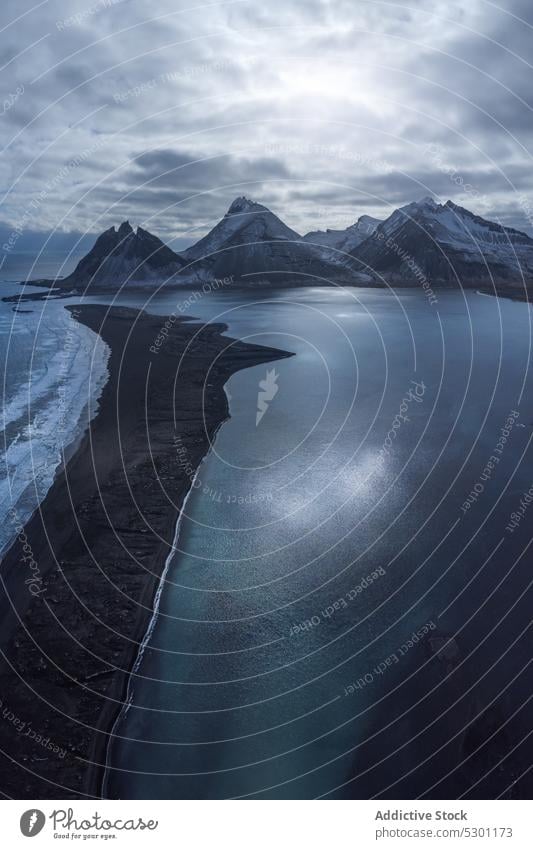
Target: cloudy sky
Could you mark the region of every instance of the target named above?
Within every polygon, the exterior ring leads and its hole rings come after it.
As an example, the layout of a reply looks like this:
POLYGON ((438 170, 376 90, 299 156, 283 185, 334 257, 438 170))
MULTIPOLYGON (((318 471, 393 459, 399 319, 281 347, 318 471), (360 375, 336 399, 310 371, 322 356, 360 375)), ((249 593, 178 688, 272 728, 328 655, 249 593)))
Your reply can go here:
POLYGON ((0 108, 2 206, 0 210, 0 239, 18 232, 13 249, 28 249, 33 239, 55 234, 48 245, 71 245, 78 234, 93 234, 128 217, 180 248, 202 236, 224 213, 235 196, 244 194, 268 205, 297 231, 350 225, 362 212, 385 218, 395 207, 429 194, 442 201, 450 198, 480 214, 533 233, 533 207, 531 155, 533 136, 533 7, 530 0, 445 0, 386 2, 379 0, 242 0, 200 4, 195 0, 40 0, 2 0, 0 58, 2 93, 0 108))

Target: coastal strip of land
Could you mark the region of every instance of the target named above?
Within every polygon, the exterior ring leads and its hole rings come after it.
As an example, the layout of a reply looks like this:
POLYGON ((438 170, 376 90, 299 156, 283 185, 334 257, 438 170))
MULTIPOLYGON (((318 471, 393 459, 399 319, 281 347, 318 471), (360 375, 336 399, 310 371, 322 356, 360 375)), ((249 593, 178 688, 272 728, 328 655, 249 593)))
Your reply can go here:
POLYGON ((76 319, 101 335, 110 348, 109 377, 99 400, 99 410, 72 456, 64 464, 42 504, 25 526, 16 527, 17 537, 0 564, 0 762, 3 795, 11 798, 64 799, 100 798, 103 777, 101 765, 87 768, 86 763, 104 764, 110 734, 125 697, 128 681, 152 614, 154 599, 172 545, 177 519, 191 483, 190 469, 197 469, 219 427, 229 414, 224 384, 237 370, 289 356, 288 352, 246 344, 222 335, 226 326, 181 319, 172 322, 133 309, 90 304, 70 308, 76 319))

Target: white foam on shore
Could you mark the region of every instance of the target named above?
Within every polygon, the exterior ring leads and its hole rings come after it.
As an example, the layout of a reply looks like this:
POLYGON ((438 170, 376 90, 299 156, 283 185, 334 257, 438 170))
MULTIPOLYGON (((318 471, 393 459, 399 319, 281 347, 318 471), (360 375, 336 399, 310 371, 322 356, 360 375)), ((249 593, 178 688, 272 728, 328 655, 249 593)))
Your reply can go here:
POLYGON ((8 331, 10 336, 16 335, 16 349, 9 347, 4 368, 17 372, 3 381, 2 438, 0 445, 0 551, 4 551, 16 534, 15 527, 26 522, 46 495, 65 457, 80 438, 98 409, 98 399, 108 376, 107 364, 110 351, 99 335, 77 321, 60 303, 42 313, 38 310, 30 314, 17 315, 13 321, 15 333, 8 331))

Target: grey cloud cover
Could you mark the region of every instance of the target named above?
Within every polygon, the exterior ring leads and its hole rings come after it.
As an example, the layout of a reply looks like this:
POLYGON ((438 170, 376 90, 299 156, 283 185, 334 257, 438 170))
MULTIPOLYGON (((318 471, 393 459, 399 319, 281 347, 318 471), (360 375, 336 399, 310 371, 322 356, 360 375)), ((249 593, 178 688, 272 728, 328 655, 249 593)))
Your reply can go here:
POLYGON ((300 233, 318 226, 346 226, 363 211, 382 217, 394 207, 431 192, 530 232, 523 200, 531 191, 533 8, 523 0, 511 0, 501 8, 490 2, 381 2, 374 0, 315 0, 199 4, 158 0, 149 6, 136 0, 49 0, 43 4, 5 0, 0 13, 3 110, 0 116, 2 204, 0 224, 5 233, 22 221, 36 196, 43 198, 27 227, 29 232, 94 233, 128 216, 179 246, 199 237, 224 213, 235 194, 247 194, 269 205, 300 233), (440 154, 428 156, 429 143, 440 154))

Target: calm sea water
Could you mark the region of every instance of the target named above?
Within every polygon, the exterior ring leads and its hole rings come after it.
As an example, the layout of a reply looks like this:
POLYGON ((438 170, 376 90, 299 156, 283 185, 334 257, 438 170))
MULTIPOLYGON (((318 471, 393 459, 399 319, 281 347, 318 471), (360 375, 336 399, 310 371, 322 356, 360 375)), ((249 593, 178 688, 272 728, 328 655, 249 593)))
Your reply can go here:
POLYGON ((37 279, 52 279, 65 277, 72 272, 84 253, 78 253, 66 256, 64 252, 47 251, 37 256, 32 252, 21 252, 3 253, 2 258, 2 263, 0 267, 0 285, 9 282, 31 281, 37 279))
MULTIPOLYGON (((354 291, 317 288, 249 293, 218 292, 199 298, 188 293, 128 291, 117 300, 164 316, 175 312, 228 323, 228 335, 295 352, 296 357, 239 372, 227 384, 231 412, 194 482, 162 589, 158 616, 131 683, 131 705, 116 726, 106 785, 108 795, 137 798, 278 797, 458 796, 484 773, 510 784, 521 776, 520 741, 531 730, 527 722, 529 642, 524 642, 531 616, 530 516, 520 503, 533 484, 532 460, 531 311, 526 305, 470 293, 442 292, 433 307, 420 292, 354 291), (504 741, 479 755, 480 740, 505 724, 504 741), (448 649, 435 661, 436 650, 448 640, 448 649)), ((107 349, 95 334, 73 321, 63 307, 78 300, 25 304, 22 313, 0 303, 0 350, 3 364, 2 546, 14 535, 9 509, 23 522, 45 496, 66 451, 84 430, 106 377, 107 349)), ((20 290, 4 280, 2 295, 20 290)))
MULTIPOLYGON (((533 484, 532 439, 531 314, 529 306, 470 293, 442 292, 434 306, 419 292, 355 291, 316 288, 238 295, 225 291, 199 299, 187 312, 201 318, 226 321, 229 335, 294 352, 296 357, 239 372, 227 384, 231 414, 198 472, 163 585, 158 616, 130 688, 131 705, 115 729, 107 781, 108 796, 146 798, 371 796, 458 795, 481 767, 463 730, 480 715, 512 717, 509 734, 521 735, 519 708, 528 690, 521 669, 529 657, 521 636, 530 619, 530 566, 523 552, 530 539, 530 517, 512 531, 506 528, 523 495, 533 484), (257 424, 259 392, 267 400, 257 424), (434 659, 447 639, 448 650, 434 659)), ((182 297, 169 293, 143 304, 163 316, 184 303, 182 297)))

